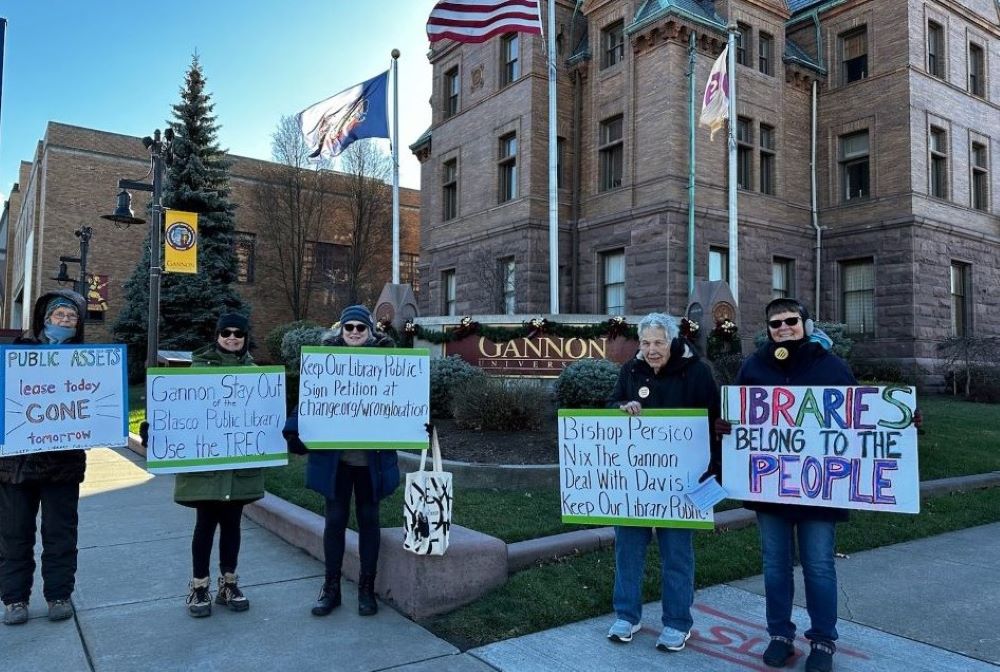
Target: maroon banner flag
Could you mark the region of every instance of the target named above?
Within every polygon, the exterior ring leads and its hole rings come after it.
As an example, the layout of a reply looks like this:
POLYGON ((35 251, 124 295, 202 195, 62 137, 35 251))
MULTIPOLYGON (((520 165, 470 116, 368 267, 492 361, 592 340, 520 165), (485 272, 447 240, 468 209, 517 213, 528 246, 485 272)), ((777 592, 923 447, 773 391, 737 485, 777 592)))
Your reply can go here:
POLYGON ((429 40, 433 42, 444 39, 450 39, 461 42, 474 43, 483 42, 498 34, 519 32, 542 34, 539 0, 442 0, 437 2, 430 15, 426 28, 429 40))

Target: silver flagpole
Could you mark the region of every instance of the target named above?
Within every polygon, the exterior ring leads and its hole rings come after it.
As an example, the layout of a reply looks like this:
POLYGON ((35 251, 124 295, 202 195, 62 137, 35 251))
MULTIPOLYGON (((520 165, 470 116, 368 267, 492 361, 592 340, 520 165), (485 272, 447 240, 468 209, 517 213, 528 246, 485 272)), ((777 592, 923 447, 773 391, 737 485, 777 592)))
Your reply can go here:
POLYGON ((398 59, 401 52, 397 49, 393 49, 391 53, 392 59, 393 101, 393 127, 391 148, 393 165, 392 202, 392 284, 400 285, 400 223, 399 200, 399 135, 398 112, 398 59))
POLYGON ((551 315, 558 315, 560 311, 559 304, 558 196, 557 179, 558 144, 556 85, 555 0, 548 0, 548 54, 549 132, 549 240, 550 310, 551 315))
POLYGON ((729 158, 728 205, 729 233, 729 284, 735 302, 739 305, 739 257, 737 219, 737 152, 736 129, 737 122, 736 111, 736 65, 735 58, 737 25, 731 24, 728 29, 728 44, 727 75, 729 86, 729 101, 728 138, 729 158))

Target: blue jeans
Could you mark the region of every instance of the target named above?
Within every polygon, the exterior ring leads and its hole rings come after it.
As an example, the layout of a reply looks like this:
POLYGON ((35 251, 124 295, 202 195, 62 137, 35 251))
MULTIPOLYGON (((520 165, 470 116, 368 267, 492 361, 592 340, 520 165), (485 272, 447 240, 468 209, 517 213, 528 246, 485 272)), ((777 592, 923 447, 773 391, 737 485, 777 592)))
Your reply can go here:
POLYGON ((799 558, 802 566, 806 595, 806 604, 811 623, 810 629, 805 632, 805 637, 812 641, 832 642, 837 640, 837 581, 834 560, 835 538, 835 523, 831 521, 794 521, 772 514, 758 511, 757 518, 762 550, 765 586, 767 627, 770 635, 794 639, 796 627, 791 619, 794 595, 793 565, 795 540, 797 536, 799 558))
POLYGON ((645 567, 647 547, 654 529, 658 540, 661 566, 661 585, 662 625, 687 633, 694 623, 690 612, 694 597, 694 563, 693 532, 687 529, 616 526, 615 556, 616 568, 613 596, 613 606, 618 618, 637 625, 641 620, 643 575, 645 567))

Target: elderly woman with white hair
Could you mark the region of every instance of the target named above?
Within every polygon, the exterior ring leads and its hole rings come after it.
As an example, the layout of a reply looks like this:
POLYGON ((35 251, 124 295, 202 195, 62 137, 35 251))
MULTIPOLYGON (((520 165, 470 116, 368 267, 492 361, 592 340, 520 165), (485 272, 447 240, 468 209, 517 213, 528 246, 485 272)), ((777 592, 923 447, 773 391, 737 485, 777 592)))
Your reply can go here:
MULTIPOLYGON (((655 648, 665 651, 681 651, 684 647, 693 624, 691 611, 694 595, 694 560, 693 535, 691 529, 629 526, 616 526, 615 560, 616 564, 613 603, 617 618, 607 634, 612 642, 628 643, 640 628, 642 604, 642 587, 647 547, 654 528, 659 547, 661 568, 662 631, 655 648)), ((704 409, 708 410, 710 427, 720 415, 720 392, 709 366, 681 336, 675 318, 659 313, 650 313, 639 322, 638 331, 640 349, 636 356, 622 366, 616 386, 609 399, 609 405, 631 415, 640 415, 644 409, 667 409, 671 408, 704 409)), ((690 446, 690 450, 704 451, 710 461, 709 474, 719 475, 721 444, 714 434, 710 446, 690 446)))

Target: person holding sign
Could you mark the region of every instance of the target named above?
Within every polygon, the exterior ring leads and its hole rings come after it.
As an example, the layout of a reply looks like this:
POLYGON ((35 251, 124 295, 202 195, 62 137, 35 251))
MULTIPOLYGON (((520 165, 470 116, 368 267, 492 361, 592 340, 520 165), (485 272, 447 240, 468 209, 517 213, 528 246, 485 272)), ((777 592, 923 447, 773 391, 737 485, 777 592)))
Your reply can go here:
MULTIPOLYGON (((710 427, 720 415, 720 393, 711 370, 679 333, 677 322, 670 316, 653 312, 643 318, 638 326, 640 350, 636 357, 622 366, 617 383, 609 399, 609 407, 615 407, 632 416, 639 416, 644 409, 690 408, 708 410, 710 427)), ((655 647, 664 651, 680 651, 685 647, 693 622, 691 612, 694 596, 694 559, 693 534, 691 529, 656 527, 655 531, 660 551, 662 620, 663 628, 655 647)), ((641 626, 642 588, 646 551, 653 532, 647 527, 615 526, 615 556, 616 564, 613 603, 617 618, 606 636, 613 642, 629 642, 641 626)), ((696 448, 705 450, 710 466, 703 478, 719 474, 721 446, 714 435, 709 445, 696 448)))
MULTIPOLYGON (((369 616, 377 613, 375 582, 380 542, 379 502, 398 487, 400 479, 396 450, 308 450, 298 436, 298 414, 291 413, 287 421, 284 432, 291 453, 308 454, 306 485, 326 498, 324 538, 325 580, 318 598, 311 610, 313 615, 326 616, 341 604, 341 574, 351 497, 353 491, 358 529, 360 564, 358 587, 358 609, 361 616, 369 616)), ((392 338, 376 333, 373 316, 365 306, 353 305, 344 309, 335 328, 326 334, 321 344, 327 346, 368 347, 394 347, 392 338)))
MULTIPOLYGON (((73 617, 71 598, 74 589, 77 564, 78 514, 79 493, 86 469, 86 454, 82 449, 36 453, 0 458, 0 595, 5 606, 4 623, 8 625, 24 624, 29 619, 28 606, 35 566, 34 555, 37 513, 41 510, 43 592, 49 608, 48 617, 53 622, 73 617)), ((14 341, 23 344, 78 344, 84 341, 85 299, 71 290, 58 290, 44 294, 35 302, 31 330, 14 341)))
MULTIPOLYGON (((219 528, 219 555, 220 573, 215 603, 238 613, 249 609, 249 602, 238 585, 237 567, 241 541, 240 526, 244 505, 264 497, 264 478, 262 468, 247 468, 177 474, 175 478, 174 501, 196 509, 196 521, 191 544, 193 572, 186 601, 190 615, 197 618, 210 616, 212 608, 210 589, 210 561, 215 532, 219 528)), ((220 315, 217 322, 215 342, 193 352, 192 367, 225 366, 230 367, 253 366, 253 359, 249 352, 249 323, 246 317, 236 312, 220 315)))

